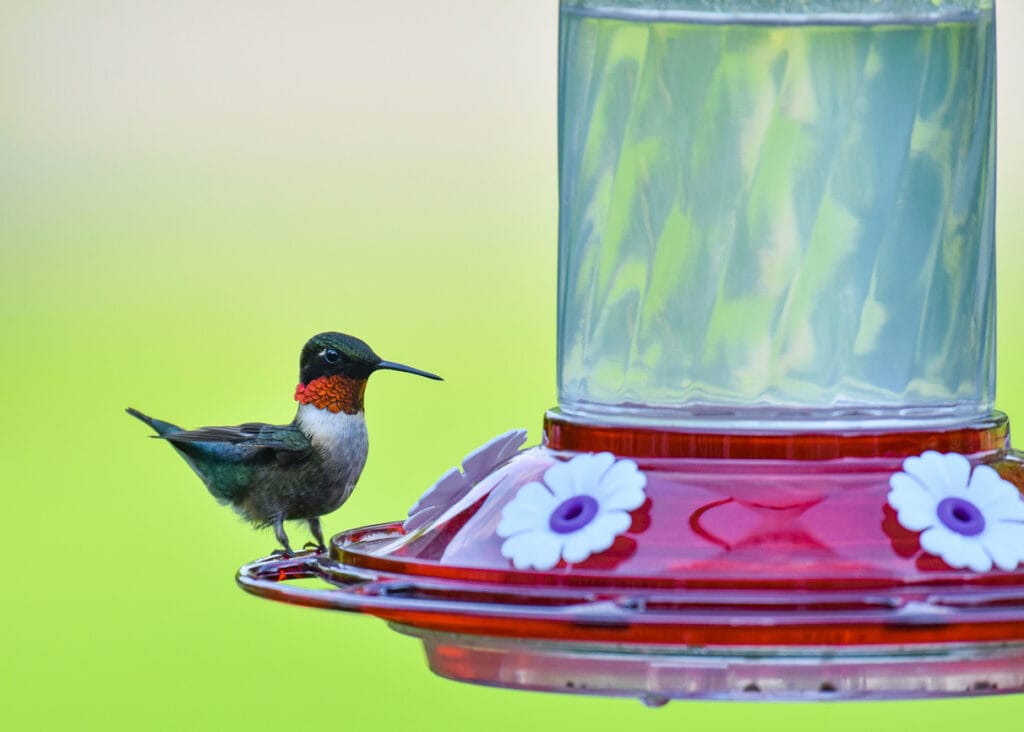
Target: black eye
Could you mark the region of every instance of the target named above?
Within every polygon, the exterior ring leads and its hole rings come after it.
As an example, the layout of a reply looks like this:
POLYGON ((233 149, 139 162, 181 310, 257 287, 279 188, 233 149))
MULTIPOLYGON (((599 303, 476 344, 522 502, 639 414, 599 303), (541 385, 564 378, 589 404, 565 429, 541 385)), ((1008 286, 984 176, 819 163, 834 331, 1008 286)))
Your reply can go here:
POLYGON ((338 351, 334 349, 326 349, 323 353, 323 357, 325 361, 332 364, 337 363, 340 359, 340 355, 338 351))

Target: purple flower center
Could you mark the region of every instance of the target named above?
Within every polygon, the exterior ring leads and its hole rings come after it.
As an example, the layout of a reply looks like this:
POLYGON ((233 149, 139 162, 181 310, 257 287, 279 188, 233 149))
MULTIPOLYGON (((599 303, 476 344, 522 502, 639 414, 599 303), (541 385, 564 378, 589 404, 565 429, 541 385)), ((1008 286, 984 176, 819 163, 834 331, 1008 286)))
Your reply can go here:
POLYGON ((956 497, 948 497, 939 502, 937 506, 937 515, 940 521, 949 529, 964 536, 975 536, 981 533, 985 527, 984 515, 972 502, 956 497))
POLYGON ((550 530, 560 534, 573 533, 589 524, 597 513, 599 506, 597 501, 589 495, 576 495, 562 502, 552 513, 549 520, 550 530))

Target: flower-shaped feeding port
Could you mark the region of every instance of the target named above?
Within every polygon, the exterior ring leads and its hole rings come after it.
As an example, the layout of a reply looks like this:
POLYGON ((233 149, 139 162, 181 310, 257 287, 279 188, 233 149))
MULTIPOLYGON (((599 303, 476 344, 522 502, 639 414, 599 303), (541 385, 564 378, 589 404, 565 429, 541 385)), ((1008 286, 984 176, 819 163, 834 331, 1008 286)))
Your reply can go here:
POLYGON ((467 455, 462 462, 462 472, 453 467, 432 485, 409 510, 408 517, 403 524, 405 532, 412 532, 437 519, 446 511, 457 505, 470 494, 474 486, 494 469, 514 456, 526 440, 526 430, 518 429, 509 431, 496 437, 467 455))
POLYGON ((531 568, 548 571, 563 560, 571 565, 610 548, 615 539, 629 528, 633 521, 629 512, 639 508, 645 501, 644 487, 647 480, 632 460, 618 460, 610 453, 605 453, 579 455, 566 462, 555 464, 545 472, 542 481, 527 483, 504 509, 497 533, 505 539, 501 549, 502 555, 510 558, 518 569, 531 568))
POLYGON ((1016 487, 1004 479, 990 466, 982 465, 973 468, 965 456, 928 451, 919 456, 907 458, 901 472, 891 476, 888 503, 896 510, 900 524, 908 530, 921 532, 920 545, 927 553, 939 556, 952 568, 968 568, 975 572, 987 572, 994 567, 1011 572, 1024 560, 1024 501, 1016 487))

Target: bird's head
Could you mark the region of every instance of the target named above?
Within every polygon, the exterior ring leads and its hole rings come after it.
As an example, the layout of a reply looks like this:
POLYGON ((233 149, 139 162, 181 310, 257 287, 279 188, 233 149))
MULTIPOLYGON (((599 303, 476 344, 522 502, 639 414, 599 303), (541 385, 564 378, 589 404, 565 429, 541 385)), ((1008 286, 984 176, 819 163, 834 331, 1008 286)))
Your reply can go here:
POLYGON ((439 376, 401 364, 383 360, 363 341, 352 336, 336 332, 325 332, 312 337, 303 347, 300 357, 300 382, 296 389, 295 397, 297 401, 334 412, 343 411, 350 413, 362 411, 363 395, 366 381, 373 372, 379 370, 391 370, 402 371, 441 381, 439 376))

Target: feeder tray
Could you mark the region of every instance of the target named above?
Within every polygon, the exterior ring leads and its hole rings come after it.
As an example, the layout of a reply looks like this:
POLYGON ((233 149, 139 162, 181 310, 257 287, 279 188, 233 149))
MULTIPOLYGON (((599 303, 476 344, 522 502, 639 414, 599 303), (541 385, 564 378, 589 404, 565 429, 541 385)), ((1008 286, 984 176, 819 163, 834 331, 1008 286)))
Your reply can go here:
POLYGON ((1024 462, 1009 446, 1005 415, 958 429, 900 433, 722 434, 579 425, 552 411, 545 421, 545 445, 517 453, 462 490, 413 531, 398 522, 349 530, 332 538, 329 557, 311 554, 255 562, 241 569, 238 582, 249 592, 286 602, 367 613, 386 619, 397 631, 422 639, 432 670, 454 680, 523 689, 639 697, 650 705, 676 698, 759 699, 901 698, 1024 691, 1024 570, 978 573, 954 569, 921 550, 916 534, 902 528, 887 501, 891 480, 907 458, 929 450, 960 453, 1021 485, 1024 462), (578 453, 607 451, 634 459, 646 477, 646 500, 610 549, 572 566, 562 563, 548 571, 517 571, 501 552, 502 539, 495 532, 505 506, 526 483, 542 480, 545 469, 578 453), (327 581, 330 590, 290 585, 283 580, 314 577, 327 581))

